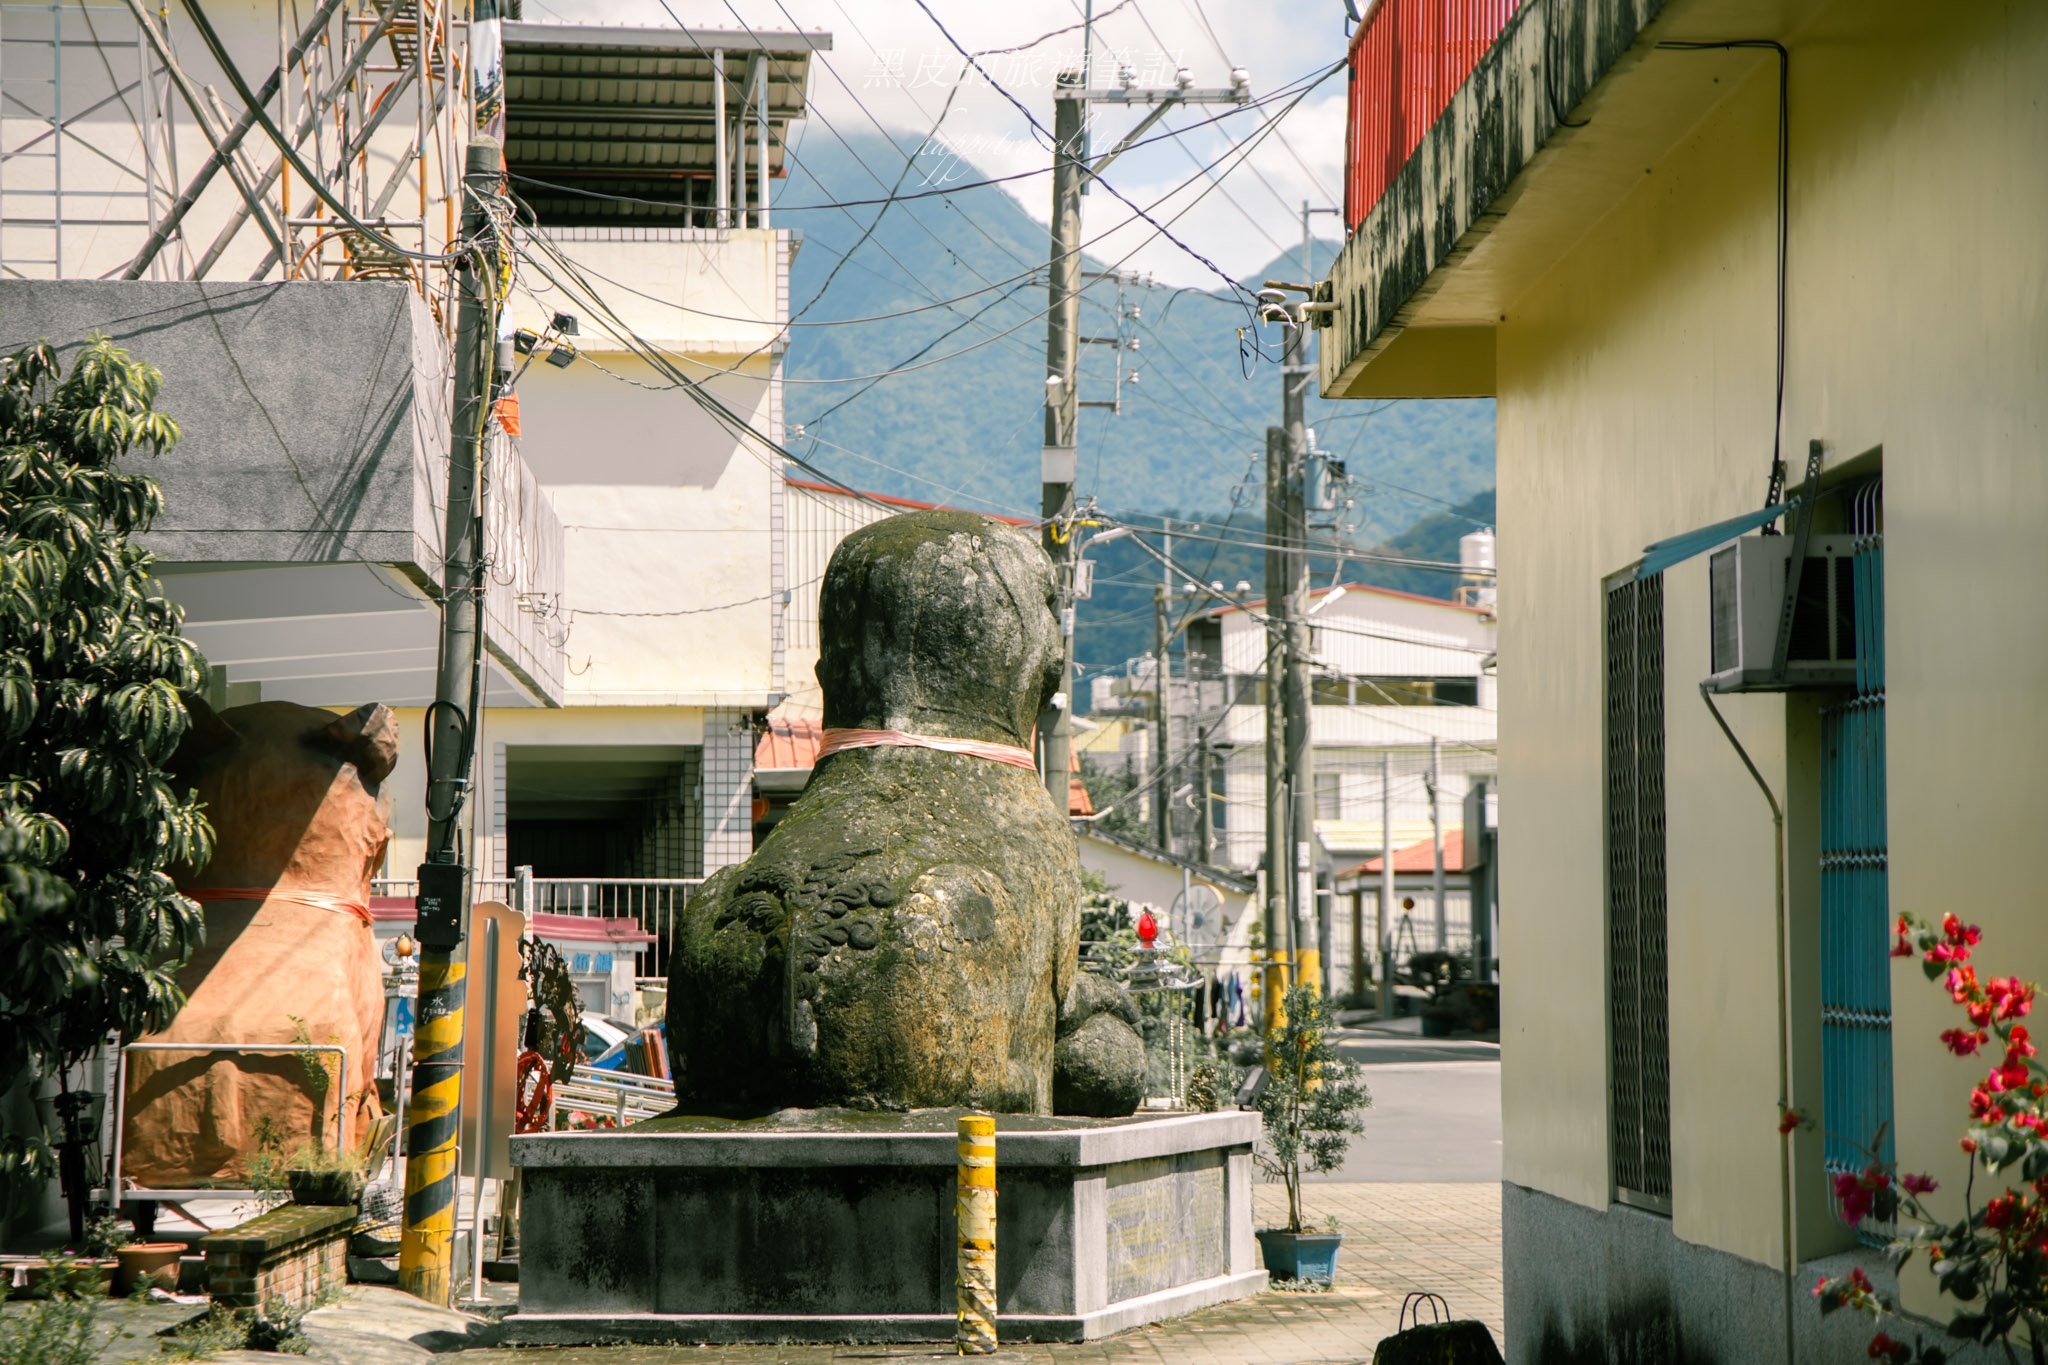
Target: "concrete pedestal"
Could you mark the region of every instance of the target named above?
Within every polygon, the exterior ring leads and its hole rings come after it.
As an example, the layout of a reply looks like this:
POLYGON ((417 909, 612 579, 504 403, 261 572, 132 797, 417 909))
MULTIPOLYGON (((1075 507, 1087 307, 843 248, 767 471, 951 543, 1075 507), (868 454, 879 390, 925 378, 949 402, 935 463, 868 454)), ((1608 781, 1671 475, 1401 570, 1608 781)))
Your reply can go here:
MULTIPOLYGON (((526 1343, 950 1340, 954 1329, 955 1110, 886 1115, 797 1110, 750 1122, 667 1117, 622 1130, 514 1137, 511 1161, 523 1170, 520 1307, 504 1321, 511 1341, 526 1343)), ((1253 1236, 1251 1148, 1260 1122, 1254 1113, 1226 1112, 1103 1120, 997 1116, 999 1335, 1006 1340, 1085 1341, 1251 1294, 1265 1287, 1253 1236)))

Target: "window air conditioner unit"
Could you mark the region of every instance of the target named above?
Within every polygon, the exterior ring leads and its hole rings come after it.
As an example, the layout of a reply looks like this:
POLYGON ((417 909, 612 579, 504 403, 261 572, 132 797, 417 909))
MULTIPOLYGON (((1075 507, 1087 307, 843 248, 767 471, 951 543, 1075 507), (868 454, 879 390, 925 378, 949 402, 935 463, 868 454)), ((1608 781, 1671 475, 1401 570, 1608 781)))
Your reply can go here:
POLYGON ((1854 536, 1812 536, 1807 540, 1804 566, 1794 599, 1786 666, 1782 677, 1773 676, 1774 655, 1786 599, 1786 571, 1794 540, 1793 536, 1744 536, 1713 551, 1710 556, 1711 672, 1705 683, 1714 692, 1777 691, 1850 687, 1855 683, 1856 641, 1854 536))

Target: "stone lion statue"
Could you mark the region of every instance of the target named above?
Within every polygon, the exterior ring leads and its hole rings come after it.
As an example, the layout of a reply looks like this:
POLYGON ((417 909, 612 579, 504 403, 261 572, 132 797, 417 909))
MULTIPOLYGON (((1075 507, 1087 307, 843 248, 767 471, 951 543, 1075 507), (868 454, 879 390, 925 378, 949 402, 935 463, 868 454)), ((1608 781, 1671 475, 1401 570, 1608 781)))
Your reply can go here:
POLYGON ((1128 1115, 1143 1097, 1144 1056, 1131 1003, 1120 987, 1079 971, 1080 869, 1074 834, 1030 763, 1035 721, 1058 684, 1062 648, 1051 564, 1028 533, 974 513, 930 511, 892 517, 851 533, 833 555, 822 586, 820 682, 824 693, 825 752, 802 796, 749 861, 711 877, 685 908, 672 957, 666 1030, 684 1112, 830 1106, 878 1109, 966 1106, 1006 1113, 1128 1115))

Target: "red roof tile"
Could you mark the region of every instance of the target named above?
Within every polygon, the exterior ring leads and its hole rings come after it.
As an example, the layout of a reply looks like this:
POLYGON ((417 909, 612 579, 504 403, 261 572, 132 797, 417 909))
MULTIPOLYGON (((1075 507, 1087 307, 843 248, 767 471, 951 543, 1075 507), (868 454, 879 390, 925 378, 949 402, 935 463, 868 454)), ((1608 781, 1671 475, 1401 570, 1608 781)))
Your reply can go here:
POLYGON ((822 727, 819 722, 808 719, 780 719, 771 715, 765 732, 757 743, 754 765, 755 769, 809 769, 815 766, 818 750, 822 742, 822 727))
MULTIPOLYGON (((1396 851, 1394 869, 1396 875, 1415 873, 1432 873, 1434 869, 1434 848, 1431 840, 1423 840, 1396 851)), ((1445 830, 1443 838, 1445 872, 1450 873, 1463 872, 1463 833, 1461 827, 1445 830)), ((1382 858, 1374 858, 1335 874, 1340 877, 1378 874, 1382 867, 1382 858)))

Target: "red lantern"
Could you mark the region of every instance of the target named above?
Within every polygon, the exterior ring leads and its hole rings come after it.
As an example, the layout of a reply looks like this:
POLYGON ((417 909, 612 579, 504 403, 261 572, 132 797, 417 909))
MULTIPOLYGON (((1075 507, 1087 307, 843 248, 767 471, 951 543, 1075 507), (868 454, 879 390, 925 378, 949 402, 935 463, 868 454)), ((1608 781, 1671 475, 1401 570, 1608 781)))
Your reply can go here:
POLYGON ((1142 946, 1149 949, 1153 947, 1158 934, 1158 924, 1150 909, 1141 912, 1136 927, 1136 932, 1142 946))

